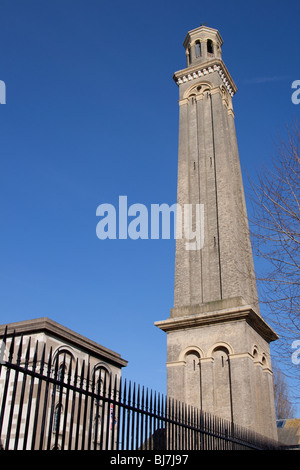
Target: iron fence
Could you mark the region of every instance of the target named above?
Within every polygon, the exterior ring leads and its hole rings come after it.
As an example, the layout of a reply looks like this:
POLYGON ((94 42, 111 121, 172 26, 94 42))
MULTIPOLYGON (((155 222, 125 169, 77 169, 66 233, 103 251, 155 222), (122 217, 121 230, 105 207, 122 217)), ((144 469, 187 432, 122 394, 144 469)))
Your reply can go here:
MULTIPOLYGON (((191 407, 127 381, 105 374, 97 376, 91 374, 89 364, 78 364, 78 359, 73 371, 64 356, 62 364, 52 353, 52 349, 46 353, 45 345, 40 346, 38 342, 32 346, 30 340, 25 349, 21 338, 15 353, 16 341, 12 335, 6 358, 2 355, 0 359, 0 444, 2 449, 25 450, 53 450, 58 449, 73 450, 210 450, 253 449, 277 449, 276 443, 232 423, 191 407)), ((1 351, 6 349, 6 335, 4 335, 1 351)))

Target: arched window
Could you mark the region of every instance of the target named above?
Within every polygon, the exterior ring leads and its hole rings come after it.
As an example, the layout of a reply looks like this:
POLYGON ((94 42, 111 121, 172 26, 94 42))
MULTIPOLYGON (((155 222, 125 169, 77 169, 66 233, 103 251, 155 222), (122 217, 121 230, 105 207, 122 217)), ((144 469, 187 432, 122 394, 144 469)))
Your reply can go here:
POLYGON ((196 41, 195 45, 195 49, 196 57, 197 58, 201 57, 201 45, 200 41, 196 41))
POLYGON ((208 39, 207 42, 207 50, 208 54, 213 54, 213 44, 212 40, 208 39))
POLYGON ((70 373, 73 367, 74 357, 72 353, 64 346, 57 349, 53 356, 53 363, 54 373, 56 374, 56 378, 59 380, 66 379, 67 374, 70 373))
POLYGON ((258 358, 258 351, 256 346, 254 346, 253 351, 253 355, 252 353, 254 361, 257 362, 258 358))
POLYGON ((185 400, 195 408, 202 408, 201 385, 201 375, 200 356, 198 351, 194 350, 188 350, 185 356, 185 387, 186 391, 185 400))
POLYGON ((99 365, 96 365, 93 371, 93 377, 94 389, 95 393, 102 395, 103 395, 107 394, 109 387, 112 386, 111 381, 111 373, 106 367, 101 364, 97 364, 99 365))
MULTIPOLYGON (((63 382, 65 377, 66 372, 66 368, 63 363, 61 365, 60 363, 57 374, 57 379, 59 382, 63 382)), ((56 388, 57 391, 61 390, 60 389, 60 385, 57 385, 56 388)))
POLYGON ((100 444, 106 442, 106 433, 107 431, 103 425, 102 420, 107 423, 110 416, 108 408, 108 405, 105 405, 106 402, 105 397, 107 398, 110 392, 112 398, 113 392, 113 387, 111 375, 111 372, 107 366, 99 362, 95 367, 92 374, 92 380, 94 396, 93 405, 93 410, 91 410, 93 413, 93 426, 92 431, 93 447, 96 449, 100 448, 100 444))
POLYGON ((221 417, 229 420, 232 418, 231 413, 232 413, 231 404, 231 378, 230 367, 229 352, 226 347, 222 346, 217 346, 214 350, 212 354, 214 361, 213 365, 214 375, 214 413, 221 417))
POLYGON ((57 380, 62 381, 65 375, 66 369, 63 364, 60 364, 59 369, 58 368, 57 380))
MULTIPOLYGON (((66 382, 69 374, 71 374, 72 366, 74 358, 71 352, 63 346, 56 351, 53 357, 53 372, 54 378, 61 382, 66 382)), ((59 391, 60 389, 60 384, 56 384, 56 390, 59 391)))
POLYGON ((58 427, 60 416, 62 412, 62 405, 58 404, 59 405, 56 405, 54 414, 53 423, 53 430, 54 432, 58 431, 58 427))

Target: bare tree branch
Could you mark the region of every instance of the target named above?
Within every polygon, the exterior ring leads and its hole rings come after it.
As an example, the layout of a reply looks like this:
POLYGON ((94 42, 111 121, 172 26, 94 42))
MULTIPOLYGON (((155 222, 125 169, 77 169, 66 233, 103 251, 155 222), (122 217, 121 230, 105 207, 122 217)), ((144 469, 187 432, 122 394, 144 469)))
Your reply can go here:
POLYGON ((278 343, 278 355, 295 378, 300 381, 300 367, 293 367, 291 359, 291 342, 300 338, 300 128, 296 121, 293 126, 287 126, 287 136, 285 140, 279 139, 270 167, 265 167, 261 169, 255 182, 249 179, 251 192, 250 196, 252 204, 252 216, 249 221, 251 232, 253 251, 258 260, 257 278, 260 300, 264 306, 267 316, 277 328, 277 332, 280 336, 278 343))

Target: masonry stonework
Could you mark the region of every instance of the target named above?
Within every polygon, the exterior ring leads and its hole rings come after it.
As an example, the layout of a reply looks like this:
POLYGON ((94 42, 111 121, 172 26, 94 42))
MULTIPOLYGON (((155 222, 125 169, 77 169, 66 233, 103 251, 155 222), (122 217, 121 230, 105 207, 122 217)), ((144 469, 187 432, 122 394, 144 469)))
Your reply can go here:
POLYGON ((236 135, 232 102, 236 87, 222 59, 221 53, 222 39, 217 30, 203 26, 187 33, 184 43, 188 67, 173 74, 179 89, 179 137, 177 203, 183 208, 185 204, 204 204, 204 244, 199 250, 187 250, 184 237, 176 239, 174 306, 167 320, 156 322, 157 326, 167 333, 167 383, 169 396, 229 420, 272 438, 277 438, 271 361, 269 343, 277 339, 277 335, 266 323, 260 314, 242 178, 236 135))

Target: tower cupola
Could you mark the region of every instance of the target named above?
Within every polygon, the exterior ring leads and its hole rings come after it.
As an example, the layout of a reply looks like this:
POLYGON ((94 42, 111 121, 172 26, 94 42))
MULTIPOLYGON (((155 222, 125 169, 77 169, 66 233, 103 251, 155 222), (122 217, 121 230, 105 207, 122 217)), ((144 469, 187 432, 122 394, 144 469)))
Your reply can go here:
POLYGON ((188 32, 183 44, 186 50, 187 63, 187 67, 206 62, 214 58, 221 59, 221 48, 223 41, 219 33, 216 29, 210 28, 204 25, 200 26, 200 27, 188 32))

